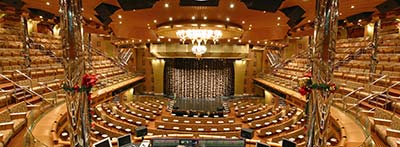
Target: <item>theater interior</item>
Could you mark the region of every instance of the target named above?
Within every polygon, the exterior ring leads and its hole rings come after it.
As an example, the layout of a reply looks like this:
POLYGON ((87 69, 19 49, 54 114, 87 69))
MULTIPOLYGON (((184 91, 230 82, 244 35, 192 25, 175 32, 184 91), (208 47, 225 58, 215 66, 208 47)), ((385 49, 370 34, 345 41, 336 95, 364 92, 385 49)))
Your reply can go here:
POLYGON ((93 147, 241 147, 323 147, 327 146, 350 147, 400 147, 400 0, 394 0, 0 0, 0 147, 58 147, 62 146, 93 147))

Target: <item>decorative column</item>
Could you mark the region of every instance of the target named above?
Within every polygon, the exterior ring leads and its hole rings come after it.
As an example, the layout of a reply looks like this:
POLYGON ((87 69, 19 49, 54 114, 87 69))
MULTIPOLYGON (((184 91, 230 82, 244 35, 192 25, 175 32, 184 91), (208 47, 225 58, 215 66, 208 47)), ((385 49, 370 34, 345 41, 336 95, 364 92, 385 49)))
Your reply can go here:
MULTIPOLYGON (((60 34, 62 38, 63 58, 63 64, 65 72, 64 86, 69 87, 76 87, 82 85, 82 78, 85 71, 85 57, 83 33, 82 22, 83 20, 81 15, 82 9, 82 0, 60 0, 60 11, 59 9, 61 19, 60 24, 61 27, 60 34)), ((66 101, 68 117, 69 126, 68 130, 70 135, 70 140, 71 146, 78 147, 89 147, 89 131, 90 123, 89 125, 88 102, 88 97, 86 92, 71 91, 66 91, 66 101)))
POLYGON ((381 21, 379 18, 374 24, 373 34, 371 48, 371 60, 370 70, 369 81, 372 82, 374 81, 374 77, 373 74, 375 74, 376 70, 376 65, 378 64, 377 53, 378 44, 379 38, 379 31, 381 23, 381 21))
MULTIPOLYGON (((328 85, 332 84, 334 65, 335 53, 336 39, 337 35, 338 3, 339 0, 316 0, 316 16, 314 30, 314 42, 312 43, 314 46, 311 52, 312 68, 312 85, 328 85)), ((328 90, 320 89, 312 89, 310 101, 309 101, 311 111, 308 116, 308 124, 307 147, 325 147, 328 137, 328 130, 330 111, 333 93, 328 90)))
POLYGON ((28 26, 26 17, 24 13, 22 13, 21 16, 22 36, 23 34, 22 39, 23 47, 22 54, 24 58, 24 68, 27 69, 26 73, 29 77, 30 75, 30 70, 29 70, 31 66, 30 52, 29 37, 28 30, 28 26))

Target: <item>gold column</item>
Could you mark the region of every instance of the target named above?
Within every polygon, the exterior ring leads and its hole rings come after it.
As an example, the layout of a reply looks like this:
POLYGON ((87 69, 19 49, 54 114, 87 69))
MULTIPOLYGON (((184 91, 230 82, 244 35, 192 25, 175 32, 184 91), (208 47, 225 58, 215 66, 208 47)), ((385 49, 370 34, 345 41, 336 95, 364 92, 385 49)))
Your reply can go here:
POLYGON ((378 64, 377 53, 378 44, 379 36, 379 31, 381 23, 381 21, 379 18, 374 24, 373 34, 372 41, 373 41, 371 45, 371 58, 370 62, 371 62, 370 70, 370 74, 369 78, 370 82, 373 82, 374 80, 373 74, 374 75, 376 71, 376 65, 378 64))
POLYGON ((246 65, 246 61, 244 60, 236 60, 234 63, 234 94, 235 96, 239 96, 244 94, 244 90, 245 86, 244 83, 245 79, 246 65))
MULTIPOLYGON (((85 53, 84 48, 84 44, 82 22, 83 21, 81 13, 82 13, 82 0, 60 0, 60 11, 61 25, 61 30, 60 32, 62 40, 63 56, 63 64, 65 72, 65 77, 64 81, 66 86, 70 87, 79 86, 82 84, 82 78, 85 71, 84 56, 85 53)), ((88 110, 89 106, 87 97, 86 92, 80 92, 66 91, 66 101, 68 117, 69 126, 68 130, 70 135, 70 140, 71 146, 80 147, 89 147, 89 125, 88 110)))
MULTIPOLYGON (((333 76, 337 31, 338 7, 338 0, 316 0, 316 13, 314 37, 313 42, 314 46, 311 51, 312 69, 312 83, 320 85, 325 84, 329 85, 332 82, 333 76)), ((328 128, 330 112, 330 108, 333 94, 328 91, 317 89, 313 89, 311 94, 310 103, 311 110, 308 117, 308 124, 307 147, 325 147, 328 137, 328 128)))
POLYGON ((28 27, 28 21, 24 13, 21 14, 21 19, 23 39, 22 44, 23 42, 23 48, 22 53, 24 57, 24 68, 27 69, 29 70, 25 72, 28 74, 26 75, 30 76, 30 69, 31 65, 30 52, 29 42, 28 27))
POLYGON ((153 86, 154 84, 154 91, 153 91, 155 95, 163 95, 164 85, 164 73, 165 61, 162 59, 153 59, 151 62, 153 70, 153 77, 154 81, 153 86))

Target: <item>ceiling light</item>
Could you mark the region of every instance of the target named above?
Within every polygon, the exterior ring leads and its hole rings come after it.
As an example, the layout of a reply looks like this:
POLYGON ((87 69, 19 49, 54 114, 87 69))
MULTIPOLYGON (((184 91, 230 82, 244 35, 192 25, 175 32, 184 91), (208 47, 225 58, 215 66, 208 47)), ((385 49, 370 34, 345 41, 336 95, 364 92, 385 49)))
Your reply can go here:
POLYGON ((203 19, 206 20, 207 20, 207 16, 204 16, 203 19))
POLYGON ((277 23, 277 26, 280 26, 280 23, 277 23))
POLYGON ((230 18, 228 17, 227 16, 226 21, 230 21, 230 18))
POLYGON ((153 20, 154 23, 157 23, 157 20, 153 20))
POLYGON ((266 13, 266 11, 263 11, 263 13, 266 13))
POLYGON ((46 2, 46 5, 50 5, 50 2, 46 2))
POLYGON ((169 17, 169 21, 172 21, 174 19, 171 17, 169 17))
POLYGON ((167 4, 166 2, 164 5, 165 8, 168 8, 169 6, 168 2, 167 4))
POLYGON ((245 21, 242 21, 242 24, 245 24, 245 21))
POLYGON ((312 21, 310 20, 306 21, 309 23, 312 21))
POLYGON ((250 24, 249 27, 252 27, 252 24, 250 24))
POLYGON ((229 7, 232 8, 234 8, 234 4, 232 2, 229 7))
POLYGON ((277 17, 277 20, 280 20, 281 18, 282 17, 277 17))
POLYGON ((147 24, 147 26, 150 26, 150 24, 147 24))
POLYGON ((358 22, 361 22, 363 20, 359 19, 358 22))
POLYGON ((44 16, 39 16, 40 19, 44 18, 42 17, 44 16))
POLYGON ((151 29, 151 27, 146 27, 149 29, 151 29))
POLYGON ((133 9, 133 13, 134 12, 137 10, 133 9))
POLYGON ((118 18, 121 19, 123 17, 120 15, 118 15, 118 18))
POLYGON ((92 17, 90 17, 89 20, 92 20, 92 17))
POLYGON ((252 30, 251 26, 249 29, 250 30, 252 30))
POLYGON ((119 24, 122 24, 122 21, 119 21, 119 24))
POLYGON ((202 45, 196 45, 192 47, 192 53, 199 57, 207 51, 207 50, 206 46, 202 45))
POLYGON ((352 9, 356 7, 354 6, 353 4, 351 7, 352 9))
POLYGON ((194 16, 192 16, 191 19, 194 20, 197 18, 194 16))

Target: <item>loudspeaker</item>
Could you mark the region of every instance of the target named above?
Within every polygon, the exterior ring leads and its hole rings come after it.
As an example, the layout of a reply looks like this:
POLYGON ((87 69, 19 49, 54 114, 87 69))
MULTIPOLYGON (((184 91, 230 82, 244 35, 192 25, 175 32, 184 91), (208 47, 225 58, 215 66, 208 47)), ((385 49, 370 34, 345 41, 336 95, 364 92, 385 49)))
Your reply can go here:
POLYGON ((279 10, 282 12, 289 18, 293 20, 295 22, 299 19, 305 14, 305 10, 300 7, 301 6, 296 5, 296 6, 289 7, 281 9, 279 10))
POLYGON ((217 7, 219 4, 219 0, 180 0, 180 1, 179 5, 182 6, 213 6, 217 7))
POLYGON ((20 9, 25 5, 25 4, 26 3, 21 0, 0 0, 0 2, 3 2, 19 10, 20 9))
POLYGON ((40 9, 32 8, 28 8, 29 11, 34 15, 41 16, 46 19, 50 19, 54 18, 55 15, 54 14, 40 9))
POLYGON ((218 108, 217 106, 217 111, 223 111, 224 109, 224 107, 223 106, 219 106, 218 108))
POLYGON ((386 0, 386 1, 382 3, 377 6, 376 5, 376 9, 378 9, 380 13, 384 13, 394 9, 400 7, 400 0, 386 0))
POLYGON ((112 21, 113 20, 109 17, 105 17, 100 15, 95 15, 95 16, 99 21, 103 23, 104 27, 105 26, 109 25, 112 21))
POLYGON ((284 0, 241 0, 241 2, 245 3, 248 9, 259 10, 259 11, 276 12, 278 10, 284 0))
POLYGON ((136 128, 135 131, 136 137, 143 137, 143 136, 147 135, 148 130, 146 126, 140 126, 136 128))
POLYGON ((152 8, 154 4, 158 1, 160 0, 118 0, 118 2, 120 6, 124 11, 128 11, 136 9, 141 9, 152 8))
POLYGON ((286 23, 290 26, 289 27, 293 28, 294 27, 298 24, 303 20, 304 20, 305 17, 300 17, 302 18, 295 20, 296 19, 291 19, 286 23))
POLYGON ((95 10, 97 13, 99 15, 103 17, 108 17, 115 13, 115 11, 116 11, 121 8, 118 7, 110 4, 104 3, 102 3, 98 5, 95 9, 95 10))
POLYGON ((370 12, 365 12, 353 15, 346 18, 349 22, 356 22, 360 19, 371 19, 371 15, 375 12, 372 11, 370 12))
POLYGON ((242 128, 241 133, 241 137, 248 139, 249 139, 253 138, 254 134, 254 130, 252 129, 242 128))

